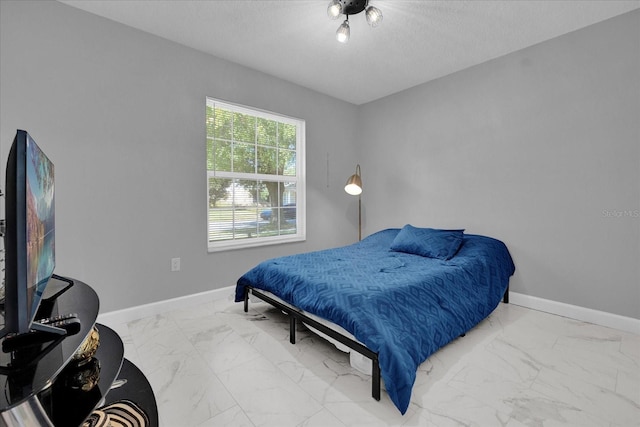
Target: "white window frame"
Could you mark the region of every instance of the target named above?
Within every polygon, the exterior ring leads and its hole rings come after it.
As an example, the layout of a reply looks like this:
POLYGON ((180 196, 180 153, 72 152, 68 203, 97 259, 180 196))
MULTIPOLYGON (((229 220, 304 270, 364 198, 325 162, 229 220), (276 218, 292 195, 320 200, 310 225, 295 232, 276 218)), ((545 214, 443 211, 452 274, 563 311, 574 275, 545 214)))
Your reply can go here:
MULTIPOLYGON (((253 173, 245 173, 210 170, 206 170, 207 188, 206 201, 206 236, 208 247, 208 252, 214 252, 235 249, 264 246, 293 242, 306 241, 306 189, 305 170, 306 158, 305 153, 306 135, 305 120, 237 104, 206 96, 206 106, 212 106, 269 120, 274 120, 296 126, 296 177, 253 173), (286 182, 295 182, 296 188, 296 233, 274 236, 258 237, 260 236, 246 238, 226 240, 210 241, 209 236, 210 227, 209 216, 209 178, 241 179, 286 182)), ((207 143, 209 138, 205 128, 205 137, 207 143)))

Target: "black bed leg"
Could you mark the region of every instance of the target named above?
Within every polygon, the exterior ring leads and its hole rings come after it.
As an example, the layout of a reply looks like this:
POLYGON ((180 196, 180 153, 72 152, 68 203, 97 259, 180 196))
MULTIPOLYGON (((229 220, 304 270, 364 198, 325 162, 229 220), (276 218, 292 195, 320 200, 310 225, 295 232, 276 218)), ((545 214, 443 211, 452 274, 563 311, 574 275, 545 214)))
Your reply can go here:
POLYGON ((290 322, 290 343, 295 345, 296 341, 296 321, 295 316, 293 316, 290 312, 289 316, 290 322))
POLYGON ((249 288, 247 287, 246 286, 244 293, 244 312, 247 313, 248 311, 249 292, 249 288))
POLYGON ((381 392, 380 387, 381 389, 380 378, 380 371, 379 362, 377 358, 372 360, 372 396, 375 400, 380 401, 381 396, 381 392))
POLYGON ((503 296, 503 303, 508 304, 509 302, 509 286, 507 286, 507 288, 503 296))

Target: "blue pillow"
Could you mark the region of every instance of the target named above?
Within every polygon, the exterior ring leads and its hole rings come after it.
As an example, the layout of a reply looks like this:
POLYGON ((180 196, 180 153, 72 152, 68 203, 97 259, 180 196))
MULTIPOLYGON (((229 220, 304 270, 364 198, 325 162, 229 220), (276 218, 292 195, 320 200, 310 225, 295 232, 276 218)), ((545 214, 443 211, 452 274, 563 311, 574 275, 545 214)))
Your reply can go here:
POLYGON ((445 230, 426 228, 418 228, 407 224, 402 228, 393 241, 390 250, 445 260, 451 259, 458 251, 462 243, 464 230, 445 230))

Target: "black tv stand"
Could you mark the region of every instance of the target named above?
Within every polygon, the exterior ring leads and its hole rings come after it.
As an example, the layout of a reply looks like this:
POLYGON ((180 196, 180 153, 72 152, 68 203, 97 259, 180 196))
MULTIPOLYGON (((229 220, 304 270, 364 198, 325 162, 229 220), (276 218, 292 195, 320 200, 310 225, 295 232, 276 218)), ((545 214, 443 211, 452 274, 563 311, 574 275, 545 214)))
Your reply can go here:
MULTIPOLYGON (((22 348, 6 353, 0 351, 0 365, 12 368, 0 370, 0 386, 4 391, 0 396, 0 426, 20 426, 27 425, 72 427, 81 425, 95 408, 122 399, 132 400, 143 410, 149 419, 149 427, 158 426, 157 408, 153 391, 143 373, 124 357, 124 347, 119 336, 110 328, 96 323, 99 306, 98 296, 92 288, 75 279, 73 287, 68 287, 54 299, 50 311, 37 313, 37 318, 52 317, 69 313, 76 314, 81 323, 76 334, 63 336, 53 341, 22 348), (100 336, 100 346, 90 362, 82 365, 73 360, 75 353, 96 326, 100 336), (78 376, 83 376, 86 368, 98 369, 95 385, 85 391, 75 382, 78 376), (116 380, 126 380, 125 385, 111 392, 111 386, 116 380), (136 402, 136 396, 145 396, 144 400, 136 402)), ((58 293, 55 285, 51 292, 58 293)))
MULTIPOLYGON (((57 342, 65 337, 67 333, 64 329, 49 327, 53 330, 45 330, 46 325, 38 325, 44 329, 34 329, 25 333, 5 336, 2 343, 2 351, 5 353, 13 353, 33 347, 40 346, 46 343, 53 341, 57 342)), ((21 362, 27 362, 18 364, 14 363, 15 359, 15 354, 12 358, 12 363, 6 366, 0 366, 0 370, 4 369, 10 371, 12 367, 20 366, 21 367, 30 363, 20 356, 17 360, 21 362)), ((36 326, 35 324, 31 326, 36 326)))
POLYGON ((39 361, 51 351, 64 339, 64 335, 55 335, 49 340, 32 345, 27 345, 22 342, 7 343, 6 336, 2 344, 3 352, 12 354, 11 355, 9 364, 0 366, 0 375, 18 375, 23 371, 27 370, 39 361))
MULTIPOLYGON (((45 298, 44 294, 40 302, 40 305, 38 311, 39 314, 43 312, 50 313, 53 305, 56 299, 70 289, 75 283, 73 279, 67 278, 56 274, 52 274, 51 278, 47 284, 46 291, 48 294, 45 298), (61 282, 65 284, 61 288, 57 282, 61 282), (53 288, 54 292, 50 292, 53 288)), ((44 317, 49 317, 45 315, 44 317)))
POLYGON ((74 280, 67 277, 60 276, 54 273, 54 274, 51 275, 51 278, 65 282, 72 287, 75 282, 74 281, 74 280))

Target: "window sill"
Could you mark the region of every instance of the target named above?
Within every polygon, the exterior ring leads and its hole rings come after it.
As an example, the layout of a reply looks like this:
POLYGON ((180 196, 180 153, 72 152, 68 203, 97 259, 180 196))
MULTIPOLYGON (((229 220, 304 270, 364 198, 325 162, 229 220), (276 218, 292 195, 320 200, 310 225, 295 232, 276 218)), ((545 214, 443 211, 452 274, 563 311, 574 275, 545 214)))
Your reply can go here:
POLYGON ((244 239, 217 243, 212 246, 208 245, 208 253, 250 248, 257 247, 264 247, 287 243, 306 241, 306 237, 302 235, 294 235, 290 236, 268 239, 264 238, 260 239, 244 239))

